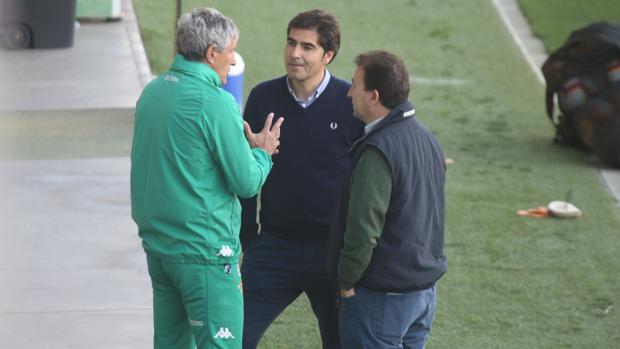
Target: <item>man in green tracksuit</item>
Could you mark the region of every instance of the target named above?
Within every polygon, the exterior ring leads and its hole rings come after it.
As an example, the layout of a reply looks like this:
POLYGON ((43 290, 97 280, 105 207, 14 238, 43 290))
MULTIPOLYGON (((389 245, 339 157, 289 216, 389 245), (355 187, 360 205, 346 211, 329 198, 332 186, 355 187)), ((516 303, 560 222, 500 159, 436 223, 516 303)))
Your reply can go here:
POLYGON ((273 114, 269 116, 263 130, 256 134, 244 128, 239 106, 233 96, 220 87, 225 81, 230 66, 235 64, 233 52, 238 38, 238 29, 230 19, 213 9, 201 8, 182 16, 178 21, 177 38, 177 55, 169 71, 161 75, 145 88, 137 104, 131 160, 131 194, 132 216, 137 225, 147 259, 153 290, 154 324, 155 329, 154 344, 155 348, 241 348, 243 320, 243 301, 239 268, 240 245, 238 236, 240 227, 240 205, 237 197, 255 196, 263 184, 272 166, 271 155, 278 150, 281 118, 272 125, 273 114))

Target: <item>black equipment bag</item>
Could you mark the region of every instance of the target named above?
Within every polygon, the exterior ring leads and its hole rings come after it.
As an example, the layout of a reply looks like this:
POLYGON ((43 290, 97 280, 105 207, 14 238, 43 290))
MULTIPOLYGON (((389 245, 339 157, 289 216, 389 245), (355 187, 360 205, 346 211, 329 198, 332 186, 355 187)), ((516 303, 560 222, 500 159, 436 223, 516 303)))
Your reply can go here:
POLYGON ((548 117, 557 129, 554 142, 589 149, 610 165, 620 168, 620 26, 610 22, 597 22, 572 32, 564 44, 550 55, 541 68, 546 81, 546 105, 548 117), (554 99, 556 95, 561 114, 556 117, 554 111, 554 99))

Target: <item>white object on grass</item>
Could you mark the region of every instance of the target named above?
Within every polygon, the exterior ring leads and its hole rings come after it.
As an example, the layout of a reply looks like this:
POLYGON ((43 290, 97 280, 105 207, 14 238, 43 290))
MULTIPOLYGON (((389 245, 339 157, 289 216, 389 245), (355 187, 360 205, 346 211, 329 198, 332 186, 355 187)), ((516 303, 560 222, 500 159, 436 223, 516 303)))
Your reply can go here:
POLYGON ((581 210, 572 204, 568 202, 562 201, 553 201, 548 204, 548 208, 551 214, 558 217, 565 218, 571 218, 580 217, 582 214, 581 210))

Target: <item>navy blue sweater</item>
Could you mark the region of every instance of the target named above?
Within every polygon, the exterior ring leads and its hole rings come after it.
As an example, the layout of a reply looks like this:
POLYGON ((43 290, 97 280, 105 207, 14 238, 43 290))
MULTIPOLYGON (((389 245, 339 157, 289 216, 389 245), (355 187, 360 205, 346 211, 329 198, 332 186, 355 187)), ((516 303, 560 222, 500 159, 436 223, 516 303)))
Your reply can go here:
MULTIPOLYGON (((308 241, 317 241, 326 240, 342 184, 349 168, 350 160, 348 152, 356 139, 363 135, 363 123, 352 116, 352 103, 346 96, 351 85, 332 76, 325 90, 310 106, 304 109, 294 99, 289 93, 286 76, 261 83, 252 90, 246 102, 244 117, 254 132, 260 132, 268 113, 274 112, 276 117, 285 117, 281 132, 279 153, 273 156, 273 167, 261 192, 260 215, 261 231, 289 240, 308 241)), ((242 201, 241 243, 245 247, 256 238, 258 229, 256 218, 257 203, 255 197, 242 201)))

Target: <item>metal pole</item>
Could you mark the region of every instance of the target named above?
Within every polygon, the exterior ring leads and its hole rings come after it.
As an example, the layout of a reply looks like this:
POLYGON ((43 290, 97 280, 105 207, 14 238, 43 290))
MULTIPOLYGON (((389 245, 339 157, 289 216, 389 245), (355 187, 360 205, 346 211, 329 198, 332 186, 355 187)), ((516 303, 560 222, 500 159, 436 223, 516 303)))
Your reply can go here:
POLYGON ((176 42, 177 22, 180 17, 182 13, 182 0, 176 0, 176 15, 174 23, 174 33, 173 52, 173 57, 177 55, 176 42))

